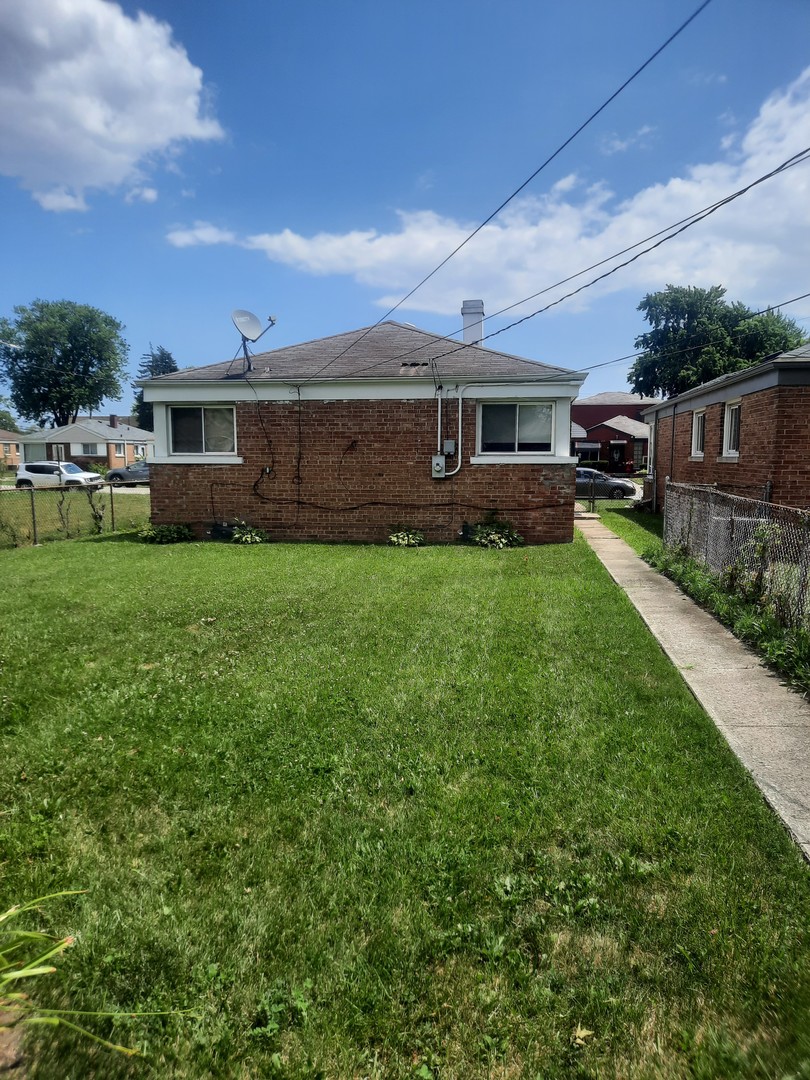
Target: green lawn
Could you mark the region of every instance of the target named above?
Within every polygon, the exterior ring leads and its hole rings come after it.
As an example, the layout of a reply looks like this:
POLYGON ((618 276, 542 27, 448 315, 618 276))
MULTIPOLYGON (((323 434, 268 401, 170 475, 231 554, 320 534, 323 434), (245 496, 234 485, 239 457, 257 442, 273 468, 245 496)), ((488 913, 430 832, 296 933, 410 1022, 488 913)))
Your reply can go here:
POLYGON ((604 525, 623 539, 640 555, 652 550, 658 551, 662 548, 663 515, 640 511, 625 503, 607 501, 597 504, 597 510, 604 525))
POLYGON ((94 1030, 142 1049, 147 1061, 114 1056, 57 1028, 42 1035, 31 1077, 290 1078, 770 1078, 810 1077, 810 873, 784 831, 629 605, 584 543, 500 552, 461 548, 397 549, 303 545, 154 547, 112 537, 0 553, 3 593, 0 857, 3 905, 63 889, 86 888, 84 896, 51 902, 35 925, 78 937, 52 977, 36 980, 49 1005, 126 1012, 192 1008, 194 1015, 87 1022, 94 1030))

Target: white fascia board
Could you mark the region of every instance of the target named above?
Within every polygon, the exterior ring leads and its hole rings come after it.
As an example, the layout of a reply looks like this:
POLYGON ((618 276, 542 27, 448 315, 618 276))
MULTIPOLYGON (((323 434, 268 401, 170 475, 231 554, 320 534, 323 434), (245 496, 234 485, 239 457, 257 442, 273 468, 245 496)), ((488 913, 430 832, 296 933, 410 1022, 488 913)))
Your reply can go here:
MULTIPOLYGON (((148 384, 144 386, 144 401, 171 404, 229 403, 264 401, 297 402, 299 389, 302 400, 334 401, 343 400, 404 400, 435 399, 436 389, 432 380, 398 379, 301 383, 251 382, 249 386, 245 381, 200 383, 184 382, 148 384)), ((470 383, 465 398, 521 398, 573 400, 578 392, 579 382, 571 380, 550 381, 540 378, 535 381, 514 378, 470 383)), ((456 384, 444 386, 444 395, 449 401, 455 398, 456 384)), ((458 381, 459 388, 466 384, 458 381)))

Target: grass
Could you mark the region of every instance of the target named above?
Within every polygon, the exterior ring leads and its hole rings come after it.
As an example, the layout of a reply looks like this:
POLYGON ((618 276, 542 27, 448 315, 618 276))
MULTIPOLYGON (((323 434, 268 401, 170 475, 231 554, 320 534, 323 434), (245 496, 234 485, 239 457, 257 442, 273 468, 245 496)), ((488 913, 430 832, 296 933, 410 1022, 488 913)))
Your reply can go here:
POLYGON ((622 502, 606 502, 597 504, 597 510, 604 525, 619 536, 640 555, 650 551, 660 551, 662 547, 663 515, 640 511, 622 502))
POLYGON ((195 1015, 86 1021, 99 1035, 142 1050, 145 1060, 119 1058, 58 1028, 37 1044, 31 1077, 380 1078, 779 1078, 810 1076, 810 872, 679 677, 584 543, 501 552, 454 548, 192 545, 157 547, 106 537, 1 554, 3 577, 18 586, 2 594, 4 747, 0 759, 2 899, 8 904, 63 889, 87 889, 43 914, 37 928, 78 939, 57 974, 43 981, 44 1006, 128 1013, 190 1008, 195 1015))
POLYGON ((33 511, 31 490, 9 490, 0 492, 0 548, 25 546, 34 542, 34 523, 36 523, 36 539, 40 544, 111 531, 114 516, 116 530, 135 529, 149 520, 150 502, 148 491, 122 494, 117 492, 112 496, 108 488, 101 491, 58 489, 38 489, 33 492, 33 511))

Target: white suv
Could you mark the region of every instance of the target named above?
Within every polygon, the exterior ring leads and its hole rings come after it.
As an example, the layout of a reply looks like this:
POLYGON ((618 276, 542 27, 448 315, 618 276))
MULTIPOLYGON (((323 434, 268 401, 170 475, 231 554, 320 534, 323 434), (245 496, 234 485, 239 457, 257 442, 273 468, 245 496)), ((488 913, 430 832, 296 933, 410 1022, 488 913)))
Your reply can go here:
POLYGON ((103 479, 99 474, 83 471, 77 464, 70 462, 42 461, 21 463, 18 467, 15 487, 20 488, 68 487, 100 487, 103 483, 103 479))

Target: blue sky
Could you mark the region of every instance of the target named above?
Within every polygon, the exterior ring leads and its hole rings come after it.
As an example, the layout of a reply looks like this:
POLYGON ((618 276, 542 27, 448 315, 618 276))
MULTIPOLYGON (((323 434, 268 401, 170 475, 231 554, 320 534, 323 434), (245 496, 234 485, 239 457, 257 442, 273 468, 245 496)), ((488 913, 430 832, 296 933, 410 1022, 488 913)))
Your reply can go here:
MULTIPOLYGON (((0 0, 0 315, 39 297, 93 304, 124 323, 133 374, 150 343, 170 349, 181 368, 230 359, 240 344, 230 313, 240 307, 279 320, 261 341, 267 349, 369 325, 381 317, 536 169, 698 6, 698 0, 566 0, 443 0, 299 0, 295 4, 250 0, 144 0, 143 5, 95 0, 0 0)), ((458 332, 462 299, 483 297, 488 316, 728 195, 810 145, 810 2, 801 0, 713 0, 688 28, 483 231, 391 317, 440 333, 458 332)), ((729 297, 760 308, 810 291, 810 163, 791 169, 584 293, 490 340, 492 347, 566 367, 584 369, 628 354, 645 326, 636 308, 642 296, 667 284, 726 285, 729 297)), ((596 368, 582 393, 626 388, 626 363, 596 368)), ((567 291, 559 288, 486 324, 490 333, 567 291)), ((810 300, 785 308, 810 333, 810 300)), ((128 413, 133 393, 126 385, 120 404, 106 406, 128 413)))

